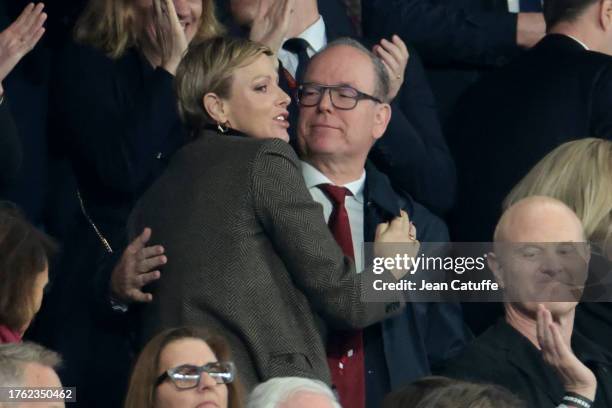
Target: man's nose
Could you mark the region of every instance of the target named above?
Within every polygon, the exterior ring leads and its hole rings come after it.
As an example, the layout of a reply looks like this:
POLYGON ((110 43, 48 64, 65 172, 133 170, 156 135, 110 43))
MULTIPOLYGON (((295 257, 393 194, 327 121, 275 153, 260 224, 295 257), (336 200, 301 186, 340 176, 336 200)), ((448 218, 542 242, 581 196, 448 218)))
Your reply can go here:
POLYGON ((319 111, 332 111, 333 109, 332 97, 331 93, 331 89, 324 89, 323 88, 321 97, 319 103, 317 107, 319 111))

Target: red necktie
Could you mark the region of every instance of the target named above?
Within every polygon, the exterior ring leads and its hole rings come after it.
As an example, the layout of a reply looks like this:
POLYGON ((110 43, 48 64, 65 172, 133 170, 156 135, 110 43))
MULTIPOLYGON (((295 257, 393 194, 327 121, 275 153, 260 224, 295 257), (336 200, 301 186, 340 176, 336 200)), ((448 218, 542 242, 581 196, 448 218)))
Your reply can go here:
MULTIPOLYGON (((353 331, 336 331, 329 333, 327 348, 327 357, 332 377, 332 381, 339 395, 341 406, 349 408, 365 408, 365 364, 362 330, 353 331)), ((333 204, 333 210, 328 221, 328 225, 338 244, 342 249, 345 255, 354 260, 354 252, 348 213, 345 206, 345 197, 352 194, 348 189, 328 184, 323 184, 318 186, 331 200, 333 204)))

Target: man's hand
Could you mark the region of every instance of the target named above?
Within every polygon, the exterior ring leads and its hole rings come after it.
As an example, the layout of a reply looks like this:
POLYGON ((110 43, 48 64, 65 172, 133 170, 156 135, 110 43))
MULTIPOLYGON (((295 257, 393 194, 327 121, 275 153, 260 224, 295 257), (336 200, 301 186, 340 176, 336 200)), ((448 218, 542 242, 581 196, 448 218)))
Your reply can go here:
POLYGON ((517 36, 516 40, 518 45, 525 48, 531 48, 545 36, 546 32, 546 24, 542 13, 518 13, 517 20, 517 36))
POLYGON ((570 345, 565 343, 557 324, 553 322, 551 313, 543 305, 539 305, 537 316, 537 338, 542 352, 542 356, 546 363, 552 367, 556 372, 564 386, 565 390, 571 392, 581 395, 591 400, 595 399, 597 380, 593 372, 580 361, 574 354, 571 349, 570 345))
POLYGON ((116 299, 127 303, 136 302, 151 302, 153 298, 151 294, 142 292, 142 288, 151 282, 160 278, 160 271, 156 268, 167 263, 167 258, 164 254, 164 248, 160 245, 148 247, 146 245, 151 236, 151 228, 145 228, 141 234, 136 238, 132 242, 125 250, 119 262, 115 267, 111 276, 111 288, 112 294, 116 299))
POLYGON ((43 3, 34 4, 30 3, 25 8, 20 15, 10 26, 0 33, 0 97, 3 93, 3 89, 1 83, 23 57, 30 51, 31 51, 41 38, 45 31, 43 25, 47 17, 46 13, 42 12, 44 5, 43 3))
POLYGON ((257 12, 251 27, 249 38, 250 40, 258 42, 267 46, 276 54, 280 48, 283 40, 287 35, 294 7, 295 0, 260 0, 257 12))
POLYGON ((404 75, 409 57, 409 53, 405 44, 398 35, 393 35, 390 41, 382 38, 381 42, 373 47, 373 52, 381 59, 387 70, 390 81, 390 86, 389 93, 386 100, 391 101, 396 97, 404 80, 404 75))
MULTIPOLYGON (((375 237, 374 254, 376 257, 389 258, 394 258, 399 254, 403 257, 404 253, 398 253, 398 247, 403 250, 408 249, 407 255, 411 257, 417 256, 420 247, 420 243, 416 238, 416 228, 409 218, 407 213, 402 210, 400 216, 387 223, 382 223, 377 226, 375 237), (400 246, 391 244, 405 244, 400 246)), ((409 271, 402 269, 394 269, 390 271, 396 279, 401 279, 409 271)))

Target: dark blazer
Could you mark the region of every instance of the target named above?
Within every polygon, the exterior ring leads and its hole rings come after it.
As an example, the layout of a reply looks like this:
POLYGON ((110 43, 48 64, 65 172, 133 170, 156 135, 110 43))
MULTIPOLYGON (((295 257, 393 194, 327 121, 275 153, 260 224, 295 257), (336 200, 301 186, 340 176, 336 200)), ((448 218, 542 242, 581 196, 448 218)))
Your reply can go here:
POLYGON ((540 43, 507 66, 483 79, 467 93, 460 103, 448 133, 450 144, 458 165, 459 177, 458 200, 451 225, 451 234, 454 240, 473 241, 489 241, 500 212, 502 200, 515 184, 545 155, 564 142, 585 137, 611 138, 612 130, 612 57, 587 50, 567 36, 551 34, 545 37, 540 43))
POLYGON ((14 178, 20 167, 22 156, 21 142, 18 136, 17 131, 8 106, 8 102, 5 94, 4 102, 0 106, 0 199, 4 194, 4 189, 14 178))
MULTIPOLYGON (((406 69, 404 82, 398 95, 392 103, 393 111, 390 122, 384 135, 374 146, 369 157, 382 172, 389 176, 395 188, 408 193, 428 208, 441 215, 447 212, 453 204, 456 181, 455 167, 441 129, 432 92, 430 88, 420 58, 412 48, 409 62, 406 69)), ((343 7, 337 0, 319 2, 320 14, 324 18, 328 43, 340 37, 354 37, 355 33, 343 7)), ((290 111, 291 130, 297 128, 298 111, 297 102, 294 98, 290 111)), ((287 93, 292 93, 286 80, 281 73, 280 84, 287 93)), ((365 45, 369 48, 373 45, 370 41, 365 41, 365 45)))
POLYGON ((364 35, 370 38, 387 37, 395 33, 414 46, 423 58, 433 92, 436 97, 441 121, 445 123, 462 93, 479 78, 482 72, 503 65, 520 52, 516 44, 516 14, 508 12, 507 0, 363 0, 362 8, 364 35))
POLYGON ((506 0, 362 0, 362 15, 364 28, 366 35, 372 30, 376 30, 379 36, 382 32, 386 36, 396 33, 415 46, 428 64, 439 64, 458 63, 477 65, 498 65, 507 52, 514 49, 516 42, 516 14, 508 12, 506 0))
MULTIPOLYGON (((505 387, 527 402, 529 408, 539 408, 554 407, 560 404, 565 391, 561 382, 553 369, 548 366, 541 357, 541 352, 525 337, 509 325, 503 319, 468 346, 457 358, 449 360, 438 374, 471 381, 494 383, 505 387)), ((612 357, 585 337, 574 331, 572 338, 572 348, 576 356, 595 373, 598 383, 594 408, 612 407, 612 357)))
MULTIPOLYGON (((419 378, 430 374, 432 366, 453 356, 461 350, 470 337, 463 323, 460 305, 451 303, 408 303, 404 312, 366 329, 365 335, 366 359, 366 372, 373 371, 373 375, 367 375, 367 407, 378 407, 384 396, 389 392, 419 378)), ((366 242, 374 241, 376 227, 379 223, 389 221, 400 214, 400 208, 407 212, 417 229, 417 238, 422 242, 448 242, 448 232, 444 222, 406 194, 399 194, 394 191, 387 177, 372 165, 366 164, 366 182, 364 192, 365 209, 364 236, 366 242)))
POLYGON ((163 244, 170 262, 162 270, 163 278, 152 286, 153 303, 144 307, 142 315, 144 340, 160 329, 182 325, 200 325, 220 333, 229 341, 240 376, 248 388, 275 376, 304 376, 331 382, 316 313, 331 327, 339 329, 362 327, 392 315, 401 309, 401 299, 390 303, 361 303, 360 286, 365 273, 356 274, 353 263, 345 259, 324 222, 321 206, 313 201, 302 179, 297 156, 288 144, 278 139, 261 140, 240 136, 230 136, 207 130, 196 140, 179 151, 163 174, 137 204, 130 218, 130 231, 135 234, 145 226, 153 227, 155 243, 163 244))

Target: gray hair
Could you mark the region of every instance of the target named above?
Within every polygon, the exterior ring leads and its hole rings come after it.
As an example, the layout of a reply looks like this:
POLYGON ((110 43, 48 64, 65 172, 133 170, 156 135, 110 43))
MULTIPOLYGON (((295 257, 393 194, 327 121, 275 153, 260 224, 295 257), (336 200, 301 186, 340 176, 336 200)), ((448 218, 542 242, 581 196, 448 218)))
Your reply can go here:
POLYGON ((0 344, 0 386, 19 386, 23 385, 25 366, 30 363, 35 363, 55 369, 60 365, 61 361, 59 354, 35 343, 27 342, 22 343, 0 344))
POLYGON ((327 46, 321 52, 337 46, 346 46, 351 47, 363 53, 368 56, 372 64, 376 78, 376 82, 375 86, 374 95, 383 101, 388 102, 388 96, 390 89, 390 79, 382 60, 358 41, 349 37, 341 37, 327 44, 327 46))
POLYGON ((337 401, 331 389, 324 383, 320 381, 311 379, 296 377, 277 377, 269 380, 258 385, 252 392, 249 397, 246 408, 276 408, 281 404, 299 392, 308 392, 317 394, 328 397, 334 408, 341 408, 341 406, 337 401))

